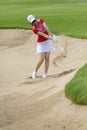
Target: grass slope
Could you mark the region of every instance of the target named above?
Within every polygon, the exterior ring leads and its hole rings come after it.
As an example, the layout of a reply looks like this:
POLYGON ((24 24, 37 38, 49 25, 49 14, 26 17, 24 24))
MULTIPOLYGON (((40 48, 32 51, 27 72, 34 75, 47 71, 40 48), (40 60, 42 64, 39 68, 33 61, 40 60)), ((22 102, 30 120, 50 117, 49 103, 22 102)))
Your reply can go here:
POLYGON ((87 64, 85 64, 77 73, 72 80, 68 83, 67 84, 65 87, 65 93, 66 97, 67 97, 73 101, 73 102, 78 104, 87 105, 87 64))
POLYGON ((87 5, 86 0, 53 0, 32 0, 0 0, 0 28, 20 28, 31 29, 31 25, 27 22, 26 18, 28 14, 33 14, 37 17, 41 17, 45 19, 48 25, 54 33, 58 34, 62 34, 62 33, 66 35, 73 36, 71 37, 76 37, 87 38, 87 5))

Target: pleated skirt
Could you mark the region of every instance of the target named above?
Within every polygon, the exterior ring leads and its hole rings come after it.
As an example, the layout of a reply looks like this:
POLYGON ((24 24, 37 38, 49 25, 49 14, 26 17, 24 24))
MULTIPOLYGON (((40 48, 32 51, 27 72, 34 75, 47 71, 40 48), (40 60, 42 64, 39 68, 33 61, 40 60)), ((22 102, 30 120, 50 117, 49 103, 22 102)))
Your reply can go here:
POLYGON ((56 48, 52 45, 52 41, 51 40, 47 40, 42 42, 37 43, 36 52, 37 53, 41 53, 54 51, 55 49, 56 48))

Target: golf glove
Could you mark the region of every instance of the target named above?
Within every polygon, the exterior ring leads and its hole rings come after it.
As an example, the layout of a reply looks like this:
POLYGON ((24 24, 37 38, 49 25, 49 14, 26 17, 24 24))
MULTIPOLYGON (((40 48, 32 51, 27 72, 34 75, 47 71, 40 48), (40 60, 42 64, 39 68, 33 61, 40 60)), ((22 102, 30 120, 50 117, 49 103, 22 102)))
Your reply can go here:
POLYGON ((57 36, 55 35, 53 35, 52 38, 54 42, 57 42, 57 36))

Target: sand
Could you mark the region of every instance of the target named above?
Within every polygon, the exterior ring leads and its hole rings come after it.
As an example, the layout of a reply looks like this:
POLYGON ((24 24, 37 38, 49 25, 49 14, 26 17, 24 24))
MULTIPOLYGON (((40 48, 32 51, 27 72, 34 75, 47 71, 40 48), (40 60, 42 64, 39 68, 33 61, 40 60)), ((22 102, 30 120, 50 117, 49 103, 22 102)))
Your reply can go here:
POLYGON ((58 43, 53 43, 56 49, 57 50, 51 53, 50 65, 48 74, 49 74, 48 78, 42 79, 41 76, 42 75, 44 70, 44 66, 42 64, 42 66, 38 72, 38 78, 34 80, 31 77, 31 75, 37 62, 38 62, 39 56, 35 54, 36 40, 36 36, 29 30, 19 30, 17 29, 13 30, 11 29, 7 30, 1 29, 0 32, 0 130, 87 130, 87 106, 76 105, 70 100, 65 97, 64 89, 66 84, 71 80, 81 66, 82 67, 86 62, 87 64, 87 39, 80 39, 72 38, 62 35, 58 36, 59 42, 64 47, 66 51, 65 50, 66 57, 62 56, 60 51, 58 47, 58 43))

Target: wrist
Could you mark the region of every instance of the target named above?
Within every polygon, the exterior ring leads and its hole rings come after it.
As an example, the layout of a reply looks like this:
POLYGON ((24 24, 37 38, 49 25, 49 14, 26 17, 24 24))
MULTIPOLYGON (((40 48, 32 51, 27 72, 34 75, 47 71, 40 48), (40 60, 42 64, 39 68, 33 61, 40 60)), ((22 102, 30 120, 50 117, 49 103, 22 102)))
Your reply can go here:
POLYGON ((52 36, 49 36, 49 39, 52 40, 53 40, 52 36))

